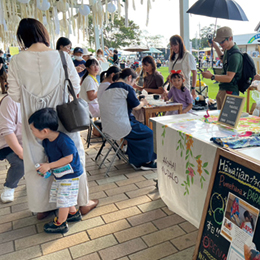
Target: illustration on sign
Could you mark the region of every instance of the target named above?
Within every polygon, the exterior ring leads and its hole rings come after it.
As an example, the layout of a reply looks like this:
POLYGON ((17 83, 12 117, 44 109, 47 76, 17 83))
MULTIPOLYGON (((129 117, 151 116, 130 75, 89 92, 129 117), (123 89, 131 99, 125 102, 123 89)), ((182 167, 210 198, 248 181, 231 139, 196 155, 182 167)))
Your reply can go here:
POLYGON ((194 178, 199 175, 201 185, 201 189, 203 189, 203 182, 205 182, 205 180, 204 173, 208 175, 209 175, 209 173, 207 169, 208 163, 209 162, 203 162, 201 159, 201 154, 195 156, 192 151, 193 143, 194 142, 192 136, 184 133, 183 132, 179 132, 180 139, 179 140, 177 144, 178 144, 176 150, 180 150, 180 153, 181 157, 185 156, 186 166, 185 165, 186 170, 185 172, 187 176, 186 175, 186 180, 181 184, 185 189, 184 195, 189 195, 189 190, 190 186, 194 183, 194 178))

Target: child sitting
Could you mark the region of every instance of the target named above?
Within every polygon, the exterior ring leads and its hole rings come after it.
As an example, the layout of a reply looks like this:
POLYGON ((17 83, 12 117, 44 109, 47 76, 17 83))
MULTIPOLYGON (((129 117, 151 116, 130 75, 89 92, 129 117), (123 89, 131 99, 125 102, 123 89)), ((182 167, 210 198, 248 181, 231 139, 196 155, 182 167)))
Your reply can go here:
POLYGON ((64 233, 68 231, 68 226, 67 221, 78 221, 82 219, 80 212, 76 210, 77 201, 79 185, 79 177, 83 172, 83 168, 80 162, 80 158, 76 147, 73 141, 65 134, 57 131, 58 127, 58 116, 54 109, 50 108, 45 108, 35 112, 35 113, 31 115, 28 121, 33 134, 38 139, 43 140, 42 143, 48 158, 48 163, 40 163, 40 167, 36 169, 41 175, 50 171, 53 173, 54 177, 50 193, 50 202, 56 202, 57 208, 59 208, 58 217, 55 217, 53 221, 44 225, 44 231, 48 233, 64 233))
MULTIPOLYGON (((168 93, 166 91, 163 95, 165 101, 169 100, 172 98, 174 103, 181 103, 183 104, 182 113, 186 113, 190 111, 192 108, 192 104, 193 100, 190 92, 183 84, 185 80, 181 70, 176 71, 172 69, 170 77, 170 82, 172 86, 172 87, 168 93)), ((177 111, 168 111, 165 115, 171 115, 176 114, 179 112, 177 111)))

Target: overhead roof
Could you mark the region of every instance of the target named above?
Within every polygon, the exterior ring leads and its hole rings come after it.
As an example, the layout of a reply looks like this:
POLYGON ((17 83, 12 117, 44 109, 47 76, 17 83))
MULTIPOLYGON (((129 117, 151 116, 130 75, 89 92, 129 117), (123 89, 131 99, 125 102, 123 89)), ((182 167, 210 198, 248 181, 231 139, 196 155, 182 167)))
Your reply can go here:
POLYGON ((240 35, 234 35, 233 38, 234 42, 238 45, 246 45, 255 44, 259 44, 258 41, 260 38, 260 33, 254 32, 256 33, 252 33, 240 35))

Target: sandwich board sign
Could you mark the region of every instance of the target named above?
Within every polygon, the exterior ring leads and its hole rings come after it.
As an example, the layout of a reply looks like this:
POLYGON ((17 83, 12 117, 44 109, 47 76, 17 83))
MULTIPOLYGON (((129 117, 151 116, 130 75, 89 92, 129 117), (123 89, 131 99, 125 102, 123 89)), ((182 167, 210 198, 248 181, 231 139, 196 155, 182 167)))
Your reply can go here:
POLYGON ((219 115, 218 122, 218 123, 234 128, 236 128, 238 124, 242 111, 244 106, 245 98, 243 97, 232 95, 227 94, 224 101, 219 115))

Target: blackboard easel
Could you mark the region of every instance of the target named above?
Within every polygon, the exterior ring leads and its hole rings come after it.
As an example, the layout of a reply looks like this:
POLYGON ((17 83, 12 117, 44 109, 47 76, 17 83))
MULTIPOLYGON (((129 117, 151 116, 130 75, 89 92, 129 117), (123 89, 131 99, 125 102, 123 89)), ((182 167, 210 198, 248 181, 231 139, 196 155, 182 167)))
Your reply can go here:
POLYGON ((236 128, 240 119, 241 114, 244 106, 245 100, 245 98, 243 97, 232 95, 227 94, 224 101, 219 115, 218 122, 220 124, 222 124, 229 127, 236 128))
MULTIPOLYGON (((256 181, 260 181, 260 161, 257 160, 230 149, 224 149, 218 148, 212 172, 207 195, 205 202, 196 245, 193 260, 201 260, 213 259, 220 260, 227 259, 228 254, 232 254, 233 250, 232 243, 234 243, 235 237, 232 242, 225 238, 225 224, 235 231, 239 231, 243 235, 243 231, 240 225, 228 220, 230 217, 227 205, 232 204, 230 200, 232 196, 240 201, 240 205, 247 205, 246 207, 251 211, 251 216, 254 208, 258 215, 254 212, 255 226, 252 242, 256 244, 256 249, 260 252, 260 215, 259 217, 260 207, 259 200, 254 200, 255 197, 251 196, 251 193, 260 198, 260 187, 254 186, 257 184, 256 181), (232 169, 235 169, 234 174, 232 173, 232 169), (254 177, 256 179, 252 181, 254 177)), ((244 254, 245 250, 245 244, 244 247, 239 248, 240 254, 244 254)), ((240 219, 244 218, 242 212, 244 209, 240 206, 240 219)))

